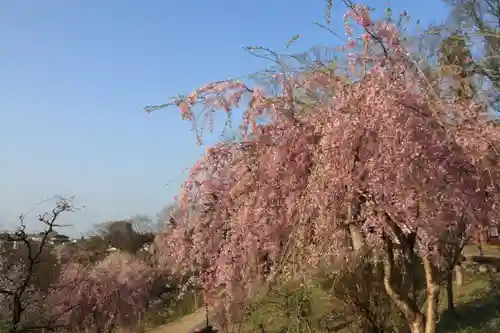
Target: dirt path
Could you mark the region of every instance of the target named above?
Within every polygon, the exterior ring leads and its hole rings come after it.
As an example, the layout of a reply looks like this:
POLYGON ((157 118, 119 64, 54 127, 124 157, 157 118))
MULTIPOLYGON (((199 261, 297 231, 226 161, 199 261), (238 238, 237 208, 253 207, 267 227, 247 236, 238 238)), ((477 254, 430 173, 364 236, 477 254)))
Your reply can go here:
POLYGON ((204 327, 206 324, 205 312, 204 309, 201 309, 196 312, 192 314, 183 317, 171 323, 157 327, 153 329, 148 331, 148 333, 192 333, 195 329, 204 327))

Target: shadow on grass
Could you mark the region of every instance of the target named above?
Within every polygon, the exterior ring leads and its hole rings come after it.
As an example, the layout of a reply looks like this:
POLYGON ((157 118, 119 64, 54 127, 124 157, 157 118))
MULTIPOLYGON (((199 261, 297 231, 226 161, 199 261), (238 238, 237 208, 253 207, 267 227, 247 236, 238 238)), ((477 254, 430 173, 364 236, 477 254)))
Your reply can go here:
POLYGON ((478 295, 468 302, 456 306, 456 315, 446 310, 441 316, 437 331, 440 332, 456 332, 460 331, 469 332, 490 332, 489 328, 497 327, 495 332, 499 331, 500 323, 500 281, 490 281, 492 287, 487 294, 478 295))
POLYGON ((500 269, 500 258, 496 257, 486 256, 472 256, 468 258, 471 261, 480 264, 485 264, 489 265, 494 266, 499 269, 500 269))
POLYGON ((198 329, 194 330, 195 333, 215 333, 220 332, 212 326, 205 326, 205 327, 198 329))

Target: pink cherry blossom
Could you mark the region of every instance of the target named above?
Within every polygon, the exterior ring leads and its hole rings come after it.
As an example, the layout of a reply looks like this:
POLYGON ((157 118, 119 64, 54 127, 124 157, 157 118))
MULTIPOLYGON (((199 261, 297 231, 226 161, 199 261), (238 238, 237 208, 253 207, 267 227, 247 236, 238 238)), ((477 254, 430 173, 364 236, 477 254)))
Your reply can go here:
MULTIPOLYGON (((372 46, 382 42, 388 54, 351 52, 350 64, 368 63, 370 72, 356 81, 347 83, 338 76, 319 70, 296 75, 280 74, 281 86, 271 94, 265 94, 263 89, 252 89, 249 85, 230 80, 207 85, 195 92, 203 109, 213 111, 213 101, 224 97, 226 102, 217 104, 217 109, 226 110, 247 93, 250 101, 244 115, 245 129, 249 132, 245 140, 219 143, 199 161, 201 166, 193 169, 180 194, 182 204, 175 213, 176 224, 155 239, 160 259, 176 272, 195 276, 211 300, 224 300, 226 305, 235 304, 248 298, 258 284, 279 274, 290 277, 305 276, 321 267, 348 260, 353 253, 346 241, 351 224, 359 225, 366 241, 374 245, 386 242, 386 235, 404 240, 411 234, 417 234, 416 253, 438 265, 440 261, 439 243, 443 235, 454 230, 464 230, 467 234, 492 223, 498 216, 500 174, 499 159, 493 148, 500 147, 499 127, 475 117, 482 109, 477 104, 437 99, 429 93, 428 83, 407 56, 394 25, 370 21, 366 7, 357 7, 345 16, 352 17, 364 28, 370 28, 374 38, 365 32, 363 36, 372 46), (305 105, 297 100, 298 87, 310 92, 315 101, 305 105), (356 202, 360 207, 355 218, 350 218, 347 211, 356 202), (262 114, 269 114, 271 122, 256 122, 262 114)), ((347 35, 353 36, 352 28, 346 24, 347 35)))

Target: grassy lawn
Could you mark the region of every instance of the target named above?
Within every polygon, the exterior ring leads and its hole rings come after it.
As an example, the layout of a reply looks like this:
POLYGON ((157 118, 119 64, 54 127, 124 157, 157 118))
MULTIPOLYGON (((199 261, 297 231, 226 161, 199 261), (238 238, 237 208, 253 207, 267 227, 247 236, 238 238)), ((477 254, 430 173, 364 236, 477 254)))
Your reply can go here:
MULTIPOLYGON (((500 245, 484 245, 482 246, 484 253, 484 255, 488 257, 500 257, 500 245)), ((466 247, 465 247, 463 251, 464 256, 466 257, 479 256, 479 248, 475 245, 470 245, 466 247)))
MULTIPOLYGON (((482 274, 466 275, 464 283, 461 287, 455 288, 454 293, 457 317, 448 312, 446 308, 446 295, 443 287, 441 298, 441 317, 438 326, 437 333, 500 333, 500 273, 494 274, 482 274)), ((334 316, 338 318, 333 318, 338 324, 335 332, 344 333, 357 333, 349 329, 347 325, 350 322, 337 316, 334 316)), ((315 302, 318 308, 314 310, 315 316, 325 316, 328 311, 329 306, 320 302, 315 302)), ((232 332, 258 332, 258 328, 253 325, 246 323, 243 330, 235 330, 232 332)), ((268 313, 268 317, 272 313, 271 309, 262 309, 262 312, 268 313)), ((273 329, 273 325, 267 326, 269 332, 279 331, 273 329)), ((278 327, 284 327, 280 323, 278 327)), ((319 294, 317 299, 322 298, 319 294)), ((267 317, 264 313, 264 318, 267 317)))
MULTIPOLYGON (((459 288, 455 288, 455 298, 456 310, 458 317, 449 313, 446 309, 446 296, 443 289, 441 299, 441 310, 442 314, 438 326, 437 333, 500 333, 500 273, 494 274, 481 274, 467 275, 463 285, 459 288)), ((148 331, 154 333, 165 333, 169 332, 182 333, 191 333, 195 328, 203 326, 204 322, 204 312, 200 310, 194 314, 186 316, 170 324, 161 326, 148 331)), ((231 331, 235 332, 258 332, 258 328, 248 322, 241 327, 233 326, 231 331)), ((315 316, 325 316, 328 311, 328 306, 319 301, 318 305, 321 311, 314 308, 315 316)), ((344 325, 340 325, 344 321, 337 317, 335 320, 339 323, 337 332, 344 333, 353 333, 344 325)), ((260 309, 265 313, 271 314, 271 309, 260 309)), ((316 295, 316 299, 321 298, 321 295, 316 295)), ((272 327, 267 327, 272 331, 272 327)))
MULTIPOLYGON (((459 318, 453 316, 445 310, 445 304, 443 304, 443 311, 438 328, 438 332, 449 333, 496 333, 500 332, 500 274, 488 274, 469 276, 464 285, 459 288, 455 289, 456 308, 459 318)), ((442 300, 446 300, 443 292, 442 300)))

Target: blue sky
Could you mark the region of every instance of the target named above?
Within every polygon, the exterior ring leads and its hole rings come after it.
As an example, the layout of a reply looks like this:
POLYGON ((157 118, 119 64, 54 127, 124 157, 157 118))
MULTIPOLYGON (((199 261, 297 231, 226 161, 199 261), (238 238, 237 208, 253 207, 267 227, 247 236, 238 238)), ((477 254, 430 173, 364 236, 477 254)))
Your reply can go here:
MULTIPOLYGON (((0 177, 0 219, 4 227, 11 225, 14 218, 21 213, 29 213, 28 218, 50 206, 38 203, 54 195, 75 195, 77 203, 87 207, 65 218, 64 222, 73 224, 66 233, 77 234, 89 230, 94 223, 125 218, 138 213, 154 215, 176 194, 183 178, 182 170, 192 164, 203 151, 197 144, 189 122, 182 121, 176 109, 164 110, 148 115, 141 111, 146 104, 162 103, 172 96, 189 91, 209 81, 244 75, 262 69, 265 64, 247 54, 241 47, 248 45, 260 45, 280 50, 294 34, 299 33, 304 37, 292 49, 298 52, 316 44, 326 45, 337 42, 312 22, 324 22, 325 1, 268 0, 240 1, 218 0, 162 0, 135 1, 101 0, 57 0, 33 1, 8 0, 0 2, 0 33, 2 44, 0 56, 0 151, 2 162, 0 177)), ((415 20, 419 19, 424 23, 439 22, 446 12, 438 0, 397 0, 392 7, 395 13, 407 9, 415 20)), ((332 29, 343 35, 342 16, 345 9, 340 1, 334 1, 332 29)), ((378 8, 384 8, 388 2, 372 0, 366 4, 378 8)), ((215 143, 217 135, 208 137, 207 143, 215 143)), ((29 227, 37 227, 36 222, 28 222, 29 227)))

